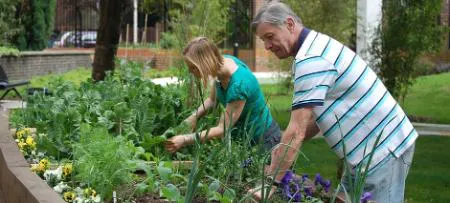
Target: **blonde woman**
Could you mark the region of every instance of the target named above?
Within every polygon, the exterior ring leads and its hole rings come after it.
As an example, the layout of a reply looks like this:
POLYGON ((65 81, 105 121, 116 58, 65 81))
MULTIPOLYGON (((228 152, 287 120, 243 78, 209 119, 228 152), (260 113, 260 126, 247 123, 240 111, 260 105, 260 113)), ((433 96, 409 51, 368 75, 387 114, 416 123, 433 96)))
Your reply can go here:
MULTIPOLYGON (((258 143, 260 139, 264 141, 264 148, 268 150, 279 143, 281 134, 280 129, 276 122, 273 120, 257 80, 247 65, 237 58, 229 55, 221 55, 217 47, 205 37, 199 37, 192 40, 185 48, 183 54, 190 73, 197 78, 202 80, 205 85, 210 83, 211 78, 215 80, 209 96, 199 108, 190 116, 185 121, 195 128, 197 120, 208 113, 211 109, 216 107, 218 102, 225 107, 225 111, 218 122, 217 126, 211 128, 208 133, 204 131, 200 133, 201 140, 221 138, 224 136, 224 126, 228 127, 233 125, 232 137, 244 134, 244 130, 251 134, 253 143, 258 143)), ((195 134, 178 135, 171 138, 167 141, 165 147, 170 152, 174 152, 185 146, 195 142, 195 134)))

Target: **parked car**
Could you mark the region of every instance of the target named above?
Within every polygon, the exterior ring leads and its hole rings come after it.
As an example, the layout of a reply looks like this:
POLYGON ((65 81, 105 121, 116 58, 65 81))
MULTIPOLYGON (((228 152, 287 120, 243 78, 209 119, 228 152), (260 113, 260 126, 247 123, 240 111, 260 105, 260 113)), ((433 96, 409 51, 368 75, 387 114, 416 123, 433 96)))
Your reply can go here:
POLYGON ((97 31, 84 31, 78 32, 72 31, 68 31, 60 34, 55 41, 53 47, 75 47, 77 46, 85 48, 90 48, 95 47, 97 35, 97 31), (78 43, 76 43, 77 38, 78 40, 82 40, 78 43), (81 37, 76 37, 77 35, 81 35, 81 37))
POLYGON ((71 36, 73 32, 71 31, 65 31, 67 32, 63 32, 59 34, 54 42, 53 47, 57 47, 62 48, 60 47, 65 47, 65 45, 67 38, 71 36))
POLYGON ((80 32, 74 32, 70 35, 68 36, 64 45, 64 47, 77 47, 90 48, 95 47, 97 35, 97 32, 95 31, 84 31, 80 32), (77 40, 81 40, 81 41, 77 43, 76 39, 77 40), (79 35, 78 37, 76 36, 81 34, 81 37, 79 35))

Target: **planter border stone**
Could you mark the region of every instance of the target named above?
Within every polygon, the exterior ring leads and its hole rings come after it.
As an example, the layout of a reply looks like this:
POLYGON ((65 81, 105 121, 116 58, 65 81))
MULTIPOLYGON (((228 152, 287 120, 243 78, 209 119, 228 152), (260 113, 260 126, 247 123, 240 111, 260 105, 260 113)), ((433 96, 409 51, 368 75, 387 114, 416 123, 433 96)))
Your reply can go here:
POLYGON ((9 202, 13 202, 36 203, 40 202, 45 203, 47 202, 52 203, 64 202, 61 197, 48 186, 47 183, 30 170, 30 165, 28 164, 19 150, 16 143, 11 135, 8 118, 9 112, 6 110, 0 108, 0 178, 0 197, 1 197, 0 201, 9 202))

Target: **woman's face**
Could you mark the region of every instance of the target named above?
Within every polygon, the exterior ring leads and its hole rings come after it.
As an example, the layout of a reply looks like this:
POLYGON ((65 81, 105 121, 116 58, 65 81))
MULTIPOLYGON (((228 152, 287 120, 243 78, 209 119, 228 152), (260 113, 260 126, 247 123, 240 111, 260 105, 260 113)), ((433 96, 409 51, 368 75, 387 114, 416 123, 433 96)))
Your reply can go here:
POLYGON ((201 78, 201 75, 197 67, 188 60, 185 60, 186 63, 188 67, 189 72, 192 74, 197 78, 201 78))

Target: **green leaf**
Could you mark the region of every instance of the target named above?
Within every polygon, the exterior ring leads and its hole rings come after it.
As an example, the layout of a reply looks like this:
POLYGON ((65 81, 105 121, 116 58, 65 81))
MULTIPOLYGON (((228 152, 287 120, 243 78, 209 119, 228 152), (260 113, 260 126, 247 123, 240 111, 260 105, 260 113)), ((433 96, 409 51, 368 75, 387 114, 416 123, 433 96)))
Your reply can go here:
POLYGON ((236 198, 236 194, 234 190, 230 188, 226 188, 224 192, 223 197, 229 199, 230 201, 236 198))
POLYGON ((172 169, 167 167, 161 166, 161 165, 157 167, 157 170, 161 178, 164 182, 168 182, 170 181, 170 177, 172 173, 172 169))
POLYGON ((209 186, 208 188, 209 192, 216 192, 220 187, 220 182, 216 180, 214 180, 209 186))
POLYGON ((161 190, 161 196, 166 198, 170 201, 176 201, 178 202, 181 198, 180 192, 176 186, 172 184, 167 184, 167 185, 162 187, 161 190))
POLYGON ((136 190, 135 190, 138 195, 142 195, 146 193, 148 190, 149 192, 150 186, 144 183, 138 183, 136 186, 136 190))

